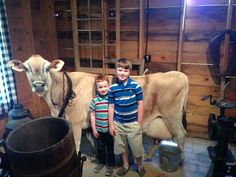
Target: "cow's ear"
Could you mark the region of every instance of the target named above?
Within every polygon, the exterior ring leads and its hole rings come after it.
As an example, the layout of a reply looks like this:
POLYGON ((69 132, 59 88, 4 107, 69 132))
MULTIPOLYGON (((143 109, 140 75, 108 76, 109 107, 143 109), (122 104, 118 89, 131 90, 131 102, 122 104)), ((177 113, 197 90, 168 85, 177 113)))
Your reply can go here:
POLYGON ((60 71, 64 65, 64 61, 57 59, 55 61, 54 59, 51 63, 50 67, 52 71, 60 71))
POLYGON ((20 72, 25 71, 25 69, 23 68, 25 68, 23 63, 19 60, 11 60, 8 62, 8 66, 12 68, 14 70, 20 72))

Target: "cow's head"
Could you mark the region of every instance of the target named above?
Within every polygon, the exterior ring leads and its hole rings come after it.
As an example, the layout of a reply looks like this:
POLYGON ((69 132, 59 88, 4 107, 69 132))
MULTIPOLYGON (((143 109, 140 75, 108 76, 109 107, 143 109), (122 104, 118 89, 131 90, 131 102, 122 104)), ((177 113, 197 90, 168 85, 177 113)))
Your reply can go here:
POLYGON ((33 92, 36 92, 39 96, 43 96, 50 88, 51 82, 50 72, 60 71, 64 64, 65 63, 61 60, 53 60, 51 63, 39 55, 35 54, 36 55, 33 55, 27 60, 23 63, 21 61, 17 60, 12 60, 8 62, 8 65, 14 70, 20 72, 25 71, 33 92))

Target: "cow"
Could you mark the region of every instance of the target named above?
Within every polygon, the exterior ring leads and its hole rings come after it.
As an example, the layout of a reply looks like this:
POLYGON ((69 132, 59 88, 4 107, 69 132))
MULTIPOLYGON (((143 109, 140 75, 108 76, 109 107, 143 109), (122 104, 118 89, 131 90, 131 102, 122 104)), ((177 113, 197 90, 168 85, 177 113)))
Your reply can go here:
MULTIPOLYGON (((183 126, 182 121, 183 111, 185 111, 189 87, 188 78, 184 73, 176 71, 171 71, 163 73, 157 73, 139 76, 130 76, 136 81, 142 85, 144 97, 143 131, 144 134, 156 140, 169 139, 173 137, 175 138, 181 151, 181 157, 183 161, 184 156, 183 152, 186 132, 183 126)), ((68 88, 68 86, 65 82, 66 79, 63 72, 59 72, 62 68, 64 64, 63 60, 56 59, 50 62, 39 55, 35 54, 23 63, 19 60, 10 60, 9 65, 13 70, 21 72, 25 71, 29 82, 33 92, 44 98, 50 108, 52 116, 58 116, 58 114, 62 105, 65 92, 68 88)), ((96 74, 81 72, 67 72, 72 81, 72 88, 76 95, 71 105, 65 109, 65 117, 71 122, 77 151, 79 152, 80 148, 82 129, 87 129, 90 125, 90 120, 88 108, 88 105, 95 93, 95 82, 96 74)), ((148 156, 152 156, 153 148, 151 148, 148 156)), ((113 76, 108 76, 111 84, 113 76)))

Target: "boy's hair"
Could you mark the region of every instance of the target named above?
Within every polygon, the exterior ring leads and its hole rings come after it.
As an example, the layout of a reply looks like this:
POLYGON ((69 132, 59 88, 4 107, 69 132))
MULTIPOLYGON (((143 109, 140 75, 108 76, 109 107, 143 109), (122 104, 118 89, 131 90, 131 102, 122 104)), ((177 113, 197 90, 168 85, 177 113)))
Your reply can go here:
POLYGON ((121 58, 117 60, 116 64, 116 68, 120 68, 118 67, 123 68, 127 69, 132 70, 132 64, 128 59, 124 58, 121 58))
POLYGON ((107 77, 105 76, 107 75, 101 74, 100 74, 96 77, 95 82, 96 84, 103 81, 107 81, 109 84, 109 81, 107 77))

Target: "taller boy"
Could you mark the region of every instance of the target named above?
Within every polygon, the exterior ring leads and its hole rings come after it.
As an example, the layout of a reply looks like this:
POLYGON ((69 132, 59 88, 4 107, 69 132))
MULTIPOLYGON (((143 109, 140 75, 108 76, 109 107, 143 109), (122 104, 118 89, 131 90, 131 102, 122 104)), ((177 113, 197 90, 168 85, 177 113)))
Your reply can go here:
POLYGON ((122 154, 123 167, 119 168, 116 173, 116 177, 121 177, 125 175, 129 169, 128 150, 128 145, 129 145, 138 165, 138 171, 141 177, 145 174, 145 170, 142 163, 142 156, 144 151, 143 147, 142 136, 142 130, 141 126, 143 119, 143 93, 142 88, 137 82, 133 80, 129 77, 131 72, 132 66, 131 62, 125 58, 122 58, 117 61, 116 66, 116 70, 117 81, 111 85, 108 96, 109 110, 109 130, 111 135, 114 136, 114 154, 122 154))

